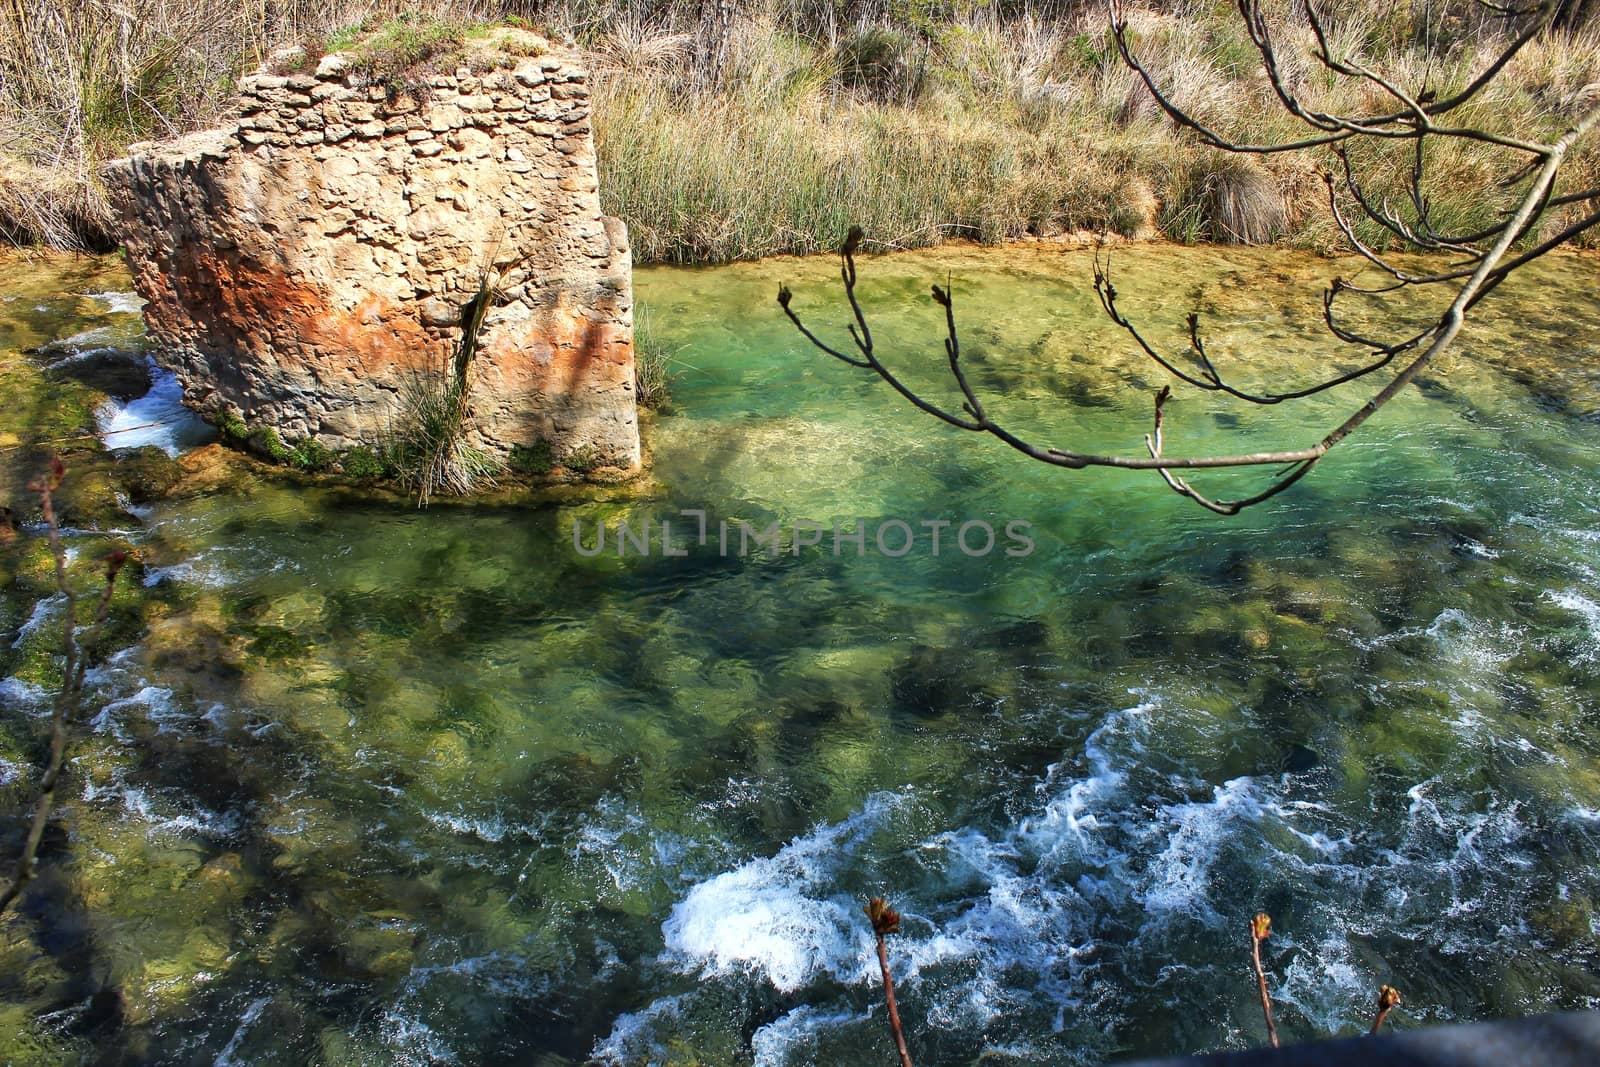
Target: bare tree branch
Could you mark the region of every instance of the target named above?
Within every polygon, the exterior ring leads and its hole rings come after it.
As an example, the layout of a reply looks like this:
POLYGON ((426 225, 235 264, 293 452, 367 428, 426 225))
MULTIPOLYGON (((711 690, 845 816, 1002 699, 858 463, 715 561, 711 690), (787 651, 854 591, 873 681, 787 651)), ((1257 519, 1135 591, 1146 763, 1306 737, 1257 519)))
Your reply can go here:
POLYGON ((1593 105, 1552 141, 1534 141, 1468 125, 1445 125, 1436 121, 1476 97, 1525 45, 1549 27, 1558 7, 1552 0, 1522 8, 1483 5, 1508 20, 1525 20, 1485 70, 1457 94, 1438 102, 1426 85, 1413 89, 1396 78, 1335 52, 1324 20, 1309 0, 1301 5, 1314 41, 1310 54, 1334 76, 1368 82, 1397 103, 1400 109, 1369 115, 1338 115, 1310 108, 1285 83, 1263 5, 1257 0, 1236 0, 1239 12, 1280 105, 1313 132, 1309 137, 1274 144, 1235 141, 1174 102, 1134 50, 1122 0, 1106 0, 1111 32, 1121 59, 1142 81, 1164 113, 1204 144, 1229 153, 1262 154, 1327 150, 1339 164, 1339 174, 1323 170, 1330 214, 1351 249, 1392 281, 1373 288, 1336 278, 1324 293, 1323 320, 1339 342, 1366 351, 1352 366, 1306 384, 1269 389, 1246 389, 1229 382, 1208 353, 1197 313, 1187 317, 1187 353, 1167 356, 1120 308, 1108 265, 1095 257, 1094 287, 1103 309, 1144 354, 1182 384, 1261 406, 1308 398, 1387 370, 1393 374, 1384 386, 1314 443, 1295 448, 1224 455, 1168 456, 1164 450, 1162 412, 1170 393, 1165 386, 1156 399, 1156 426, 1145 437, 1145 456, 1096 454, 1028 440, 990 416, 961 363, 953 294, 939 285, 930 290, 945 319, 943 345, 950 373, 962 397, 960 411, 951 411, 916 393, 879 358, 859 297, 856 258, 864 236, 854 227, 841 248, 841 278, 853 321, 846 327, 857 355, 828 345, 802 321, 787 287, 780 288, 779 303, 808 342, 850 366, 874 372, 916 407, 960 430, 987 434, 1035 460, 1071 469, 1099 467, 1157 471, 1170 488, 1211 511, 1229 515, 1271 498, 1299 481, 1333 448, 1403 390, 1455 340, 1467 312, 1515 270, 1600 224, 1599 188, 1557 194, 1557 178, 1572 148, 1600 123, 1600 104, 1593 105), (1442 235, 1434 224, 1427 188, 1427 145, 1454 141, 1483 143, 1520 157, 1496 185, 1515 192, 1516 203, 1477 233, 1442 235), (1446 284, 1453 287, 1450 300, 1434 321, 1399 339, 1372 338, 1342 322, 1337 307, 1341 294, 1373 295, 1446 284), (1410 141, 1406 194, 1410 218, 1366 189, 1352 160, 1351 145, 1369 143, 1380 150, 1410 141), (1281 467, 1261 491, 1233 500, 1209 499, 1176 471, 1251 466, 1281 467), (1453 256, 1455 262, 1427 273, 1406 269, 1362 238, 1353 210, 1407 248, 1453 256), (1550 208, 1579 202, 1598 208, 1515 255, 1550 208))
POLYGON ((0 916, 13 903, 33 876, 37 853, 54 804, 54 798, 64 762, 70 726, 78 716, 88 663, 87 648, 104 625, 119 572, 127 557, 119 548, 107 557, 104 584, 91 628, 80 636, 76 620, 77 600, 67 576, 67 561, 52 498, 65 476, 65 468, 59 457, 53 459, 49 473, 30 486, 39 496, 53 558, 57 588, 65 603, 62 683, 55 700, 51 724, 51 743, 45 769, 39 783, 35 810, 12 878, 0 895, 0 916))

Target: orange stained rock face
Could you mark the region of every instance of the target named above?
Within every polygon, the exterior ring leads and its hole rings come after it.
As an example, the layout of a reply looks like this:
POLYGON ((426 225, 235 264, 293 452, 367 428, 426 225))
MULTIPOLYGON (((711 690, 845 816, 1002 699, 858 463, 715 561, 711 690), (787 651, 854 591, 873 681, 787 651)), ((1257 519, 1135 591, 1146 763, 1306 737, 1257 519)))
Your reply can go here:
MULTIPOLYGON (((297 280, 274 267, 241 259, 237 254, 187 246, 175 255, 170 276, 158 270, 148 270, 143 280, 154 295, 151 312, 177 333, 191 322, 203 323, 212 332, 224 333, 247 348, 268 336, 293 338, 315 348, 344 369, 373 371, 389 363, 411 368, 428 356, 442 356, 450 346, 425 330, 413 315, 371 294, 353 311, 334 307, 318 286, 297 280)), ((294 348, 279 341, 273 351, 279 363, 302 363, 294 348)))
POLYGON ((509 387, 535 390, 543 394, 578 393, 587 389, 606 388, 631 380, 633 364, 632 332, 622 324, 593 321, 579 314, 556 313, 533 320, 521 334, 501 333, 484 350, 485 361, 497 369, 499 378, 509 387))

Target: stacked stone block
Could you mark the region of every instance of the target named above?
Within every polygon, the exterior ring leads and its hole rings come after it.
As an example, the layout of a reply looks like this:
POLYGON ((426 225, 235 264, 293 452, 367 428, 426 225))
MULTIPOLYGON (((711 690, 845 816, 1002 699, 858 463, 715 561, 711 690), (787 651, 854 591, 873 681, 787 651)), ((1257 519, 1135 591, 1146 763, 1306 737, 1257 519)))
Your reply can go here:
POLYGON ((640 462, 632 344, 631 260, 623 225, 600 212, 587 78, 575 56, 523 31, 507 29, 476 47, 456 69, 377 78, 360 70, 350 54, 325 55, 312 70, 277 74, 266 68, 241 80, 236 119, 223 128, 135 148, 104 169, 151 334, 194 405, 207 413, 233 412, 251 426, 272 426, 290 440, 314 435, 335 449, 379 437, 395 424, 412 383, 449 373, 466 306, 487 280, 497 292, 467 373, 478 445, 502 457, 515 445, 549 442, 557 460, 582 449, 587 458, 633 468, 640 462))

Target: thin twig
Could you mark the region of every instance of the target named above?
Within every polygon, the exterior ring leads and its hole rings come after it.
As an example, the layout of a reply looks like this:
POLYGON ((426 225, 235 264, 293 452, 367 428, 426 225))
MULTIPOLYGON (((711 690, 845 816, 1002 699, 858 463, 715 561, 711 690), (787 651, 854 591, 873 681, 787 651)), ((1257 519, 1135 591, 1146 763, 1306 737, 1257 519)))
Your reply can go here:
POLYGON ((1250 928, 1252 948, 1252 959, 1270 1044, 1274 1048, 1279 1047, 1279 1040, 1273 1017, 1271 1003, 1260 953, 1261 944, 1270 934, 1271 917, 1262 911, 1253 917, 1250 928))
POLYGON ((1402 1005, 1403 1001, 1400 991, 1390 985, 1382 984, 1379 988, 1376 1011, 1374 1020, 1369 1031, 1369 1035, 1374 1035, 1378 1033, 1392 1008, 1402 1005))
POLYGON ((889 1021, 902 1067, 913 1067, 899 1015, 888 959, 886 943, 887 936, 899 932, 900 914, 888 906, 883 897, 871 897, 865 909, 875 933, 877 952, 883 980, 889 1021))
POLYGON ((98 439, 132 431, 157 427, 162 424, 158 422, 149 422, 102 432, 74 435, 28 442, 19 444, 0 447, 0 452, 6 452, 22 448, 28 448, 46 444, 59 444, 82 440, 98 439))

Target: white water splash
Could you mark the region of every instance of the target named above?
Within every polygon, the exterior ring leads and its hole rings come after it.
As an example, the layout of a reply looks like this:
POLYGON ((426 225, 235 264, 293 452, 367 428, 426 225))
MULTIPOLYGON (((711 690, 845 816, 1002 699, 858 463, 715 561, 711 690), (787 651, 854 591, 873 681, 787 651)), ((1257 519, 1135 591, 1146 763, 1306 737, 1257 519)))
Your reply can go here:
POLYGON ((48 699, 45 691, 41 686, 13 676, 0 679, 0 701, 9 706, 29 711, 33 711, 42 708, 48 699))
POLYGON ((234 1067, 242 1062, 235 1058, 237 1052, 247 1033, 256 1022, 271 1001, 270 997, 262 997, 255 1000, 246 1008, 234 1033, 225 1047, 215 1060, 215 1067, 234 1067))
POLYGON ((437 812, 424 809, 420 812, 428 822, 441 829, 457 835, 473 837, 488 843, 499 843, 511 837, 537 839, 536 829, 512 823, 500 815, 473 815, 463 811, 447 812, 437 812))
POLYGON ((100 436, 109 448, 116 449, 155 446, 172 456, 212 438, 213 430, 182 403, 182 387, 175 375, 147 359, 151 378, 151 389, 143 396, 127 402, 108 400, 96 413, 100 436))
POLYGON ((139 314, 145 306, 145 300, 134 292, 107 291, 86 293, 82 295, 101 304, 109 314, 139 314))
POLYGON ((59 592, 36 602, 28 618, 18 630, 16 638, 11 645, 11 649, 20 649, 31 635, 37 632, 51 620, 65 606, 66 596, 59 592))
POLYGON ((143 787, 130 784, 125 780, 126 768, 116 768, 109 783, 101 784, 91 780, 85 782, 82 798, 87 803, 107 804, 118 807, 130 819, 145 826, 146 832, 151 837, 173 835, 219 841, 234 838, 244 825, 243 815, 237 811, 213 812, 186 798, 171 799, 154 795, 143 787))
POLYGON ((860 904, 853 896, 822 891, 832 882, 837 854, 856 852, 905 794, 875 794, 854 817, 790 842, 771 857, 757 859, 696 885, 672 911, 662 928, 668 956, 686 970, 697 970, 706 975, 753 974, 782 992, 792 993, 824 972, 846 983, 864 978, 870 937, 855 916, 860 904))
POLYGON ((1547 591, 1545 597, 1558 606, 1579 616, 1582 620, 1590 635, 1589 647, 1583 650, 1581 658, 1585 662, 1593 662, 1600 658, 1600 604, 1574 588, 1561 591, 1547 591))

